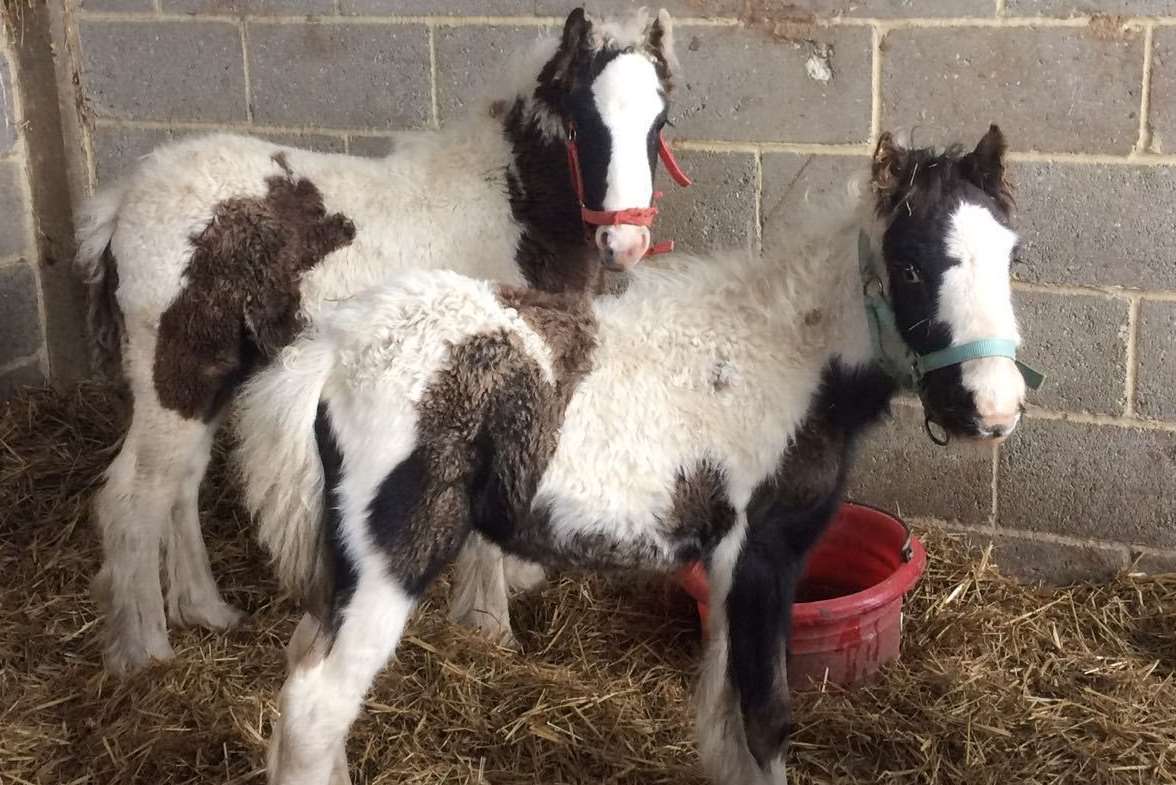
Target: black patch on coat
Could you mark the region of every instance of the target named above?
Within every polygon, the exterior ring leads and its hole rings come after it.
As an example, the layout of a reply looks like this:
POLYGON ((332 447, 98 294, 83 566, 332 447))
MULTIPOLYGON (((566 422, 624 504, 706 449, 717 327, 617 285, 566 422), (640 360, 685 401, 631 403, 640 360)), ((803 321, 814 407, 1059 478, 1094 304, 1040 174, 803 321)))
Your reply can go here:
POLYGON ((682 563, 698 560, 711 552, 735 523, 736 512, 728 497, 725 475, 720 466, 709 460, 702 460, 691 470, 681 470, 676 478, 670 519, 663 523, 664 534, 675 546, 676 557, 682 563))
POLYGON ((848 369, 835 359, 825 369, 820 387, 794 443, 773 476, 755 489, 747 509, 748 531, 744 546, 737 560, 726 605, 729 631, 728 673, 738 692, 749 750, 763 769, 783 754, 793 721, 784 660, 792 606, 807 554, 826 529, 840 505, 855 442, 865 428, 877 422, 886 412, 895 387, 883 371, 873 367, 848 369))
POLYGON ((584 291, 601 287, 601 266, 596 249, 586 234, 571 176, 564 143, 547 136, 528 112, 526 102, 519 98, 505 116, 504 132, 512 150, 513 165, 507 172, 508 193, 512 215, 522 228, 515 256, 519 269, 530 286, 547 291, 584 291))
POLYGON ((331 628, 336 631, 341 621, 339 613, 349 602, 355 591, 358 581, 358 568, 343 547, 339 484, 342 478, 343 457, 329 420, 327 404, 319 403, 314 425, 315 435, 324 477, 323 524, 322 529, 325 548, 330 557, 326 566, 329 572, 323 587, 327 596, 327 608, 325 613, 320 609, 313 609, 320 617, 329 619, 331 628))
POLYGON ((117 298, 119 277, 117 261, 108 243, 99 259, 96 277, 87 282, 88 316, 87 320, 91 339, 93 343, 92 354, 95 370, 110 378, 117 378, 121 375, 123 342, 126 334, 125 320, 117 298))

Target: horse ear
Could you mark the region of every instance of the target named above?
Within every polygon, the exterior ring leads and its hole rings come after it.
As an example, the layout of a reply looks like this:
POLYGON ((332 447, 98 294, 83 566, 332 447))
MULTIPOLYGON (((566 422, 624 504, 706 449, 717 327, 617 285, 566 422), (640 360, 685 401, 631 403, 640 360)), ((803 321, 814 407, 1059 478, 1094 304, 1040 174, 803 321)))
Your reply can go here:
POLYGON ((871 171, 871 184, 878 200, 878 208, 881 213, 887 211, 899 189, 902 173, 906 166, 908 151, 897 143, 890 131, 885 131, 880 136, 873 157, 871 171))
POLYGON ((582 7, 578 7, 572 11, 566 19, 557 50, 550 60, 545 64, 538 77, 538 85, 535 90, 535 97, 547 105, 554 112, 561 114, 563 110, 563 101, 574 86, 577 62, 581 54, 590 51, 592 23, 582 7))
POLYGON ((577 7, 568 16, 564 25, 559 48, 553 61, 556 66, 553 76, 566 87, 570 87, 574 76, 574 67, 578 54, 589 49, 592 24, 583 7, 577 7))
POLYGON ((1000 206, 1006 213, 1011 210, 1012 202, 1011 194, 1005 175, 1004 159, 1007 148, 1005 137, 997 125, 992 124, 973 151, 964 157, 961 162, 964 174, 975 184, 995 199, 1000 206))
POLYGON ((672 72, 678 65, 673 46, 673 24, 669 12, 664 8, 659 10, 657 14, 645 30, 645 45, 647 50, 654 58, 659 78, 668 85, 672 72))

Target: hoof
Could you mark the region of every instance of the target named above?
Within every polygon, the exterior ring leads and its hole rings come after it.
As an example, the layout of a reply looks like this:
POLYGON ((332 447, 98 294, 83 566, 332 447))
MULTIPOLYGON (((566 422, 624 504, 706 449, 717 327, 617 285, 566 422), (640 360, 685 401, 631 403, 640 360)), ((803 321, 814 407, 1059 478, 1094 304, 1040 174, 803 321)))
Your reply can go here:
POLYGON ((545 582, 546 574, 543 567, 535 563, 522 560, 512 556, 506 556, 504 562, 504 573, 507 586, 511 592, 525 592, 536 588, 545 582))
POLYGON ((235 626, 244 618, 244 613, 218 598, 214 601, 201 603, 181 602, 177 608, 169 609, 168 618, 174 625, 192 627, 201 627, 214 630, 225 630, 235 626))
POLYGON ((520 652, 521 648, 509 624, 487 612, 474 608, 461 615, 451 614, 450 621, 474 631, 481 637, 500 647, 520 652))
POLYGON ((125 636, 115 638, 109 641, 105 649, 103 659, 105 669, 114 676, 127 676, 143 669, 156 662, 165 662, 174 658, 174 651, 170 645, 165 634, 148 636, 143 639, 130 638, 125 636))

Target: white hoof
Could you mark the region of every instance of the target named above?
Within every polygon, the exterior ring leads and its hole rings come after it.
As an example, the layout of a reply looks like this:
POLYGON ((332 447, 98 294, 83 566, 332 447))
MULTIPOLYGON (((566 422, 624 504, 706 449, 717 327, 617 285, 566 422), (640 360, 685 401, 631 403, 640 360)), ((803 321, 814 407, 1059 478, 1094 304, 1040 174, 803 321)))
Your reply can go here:
POLYGON ((546 579, 546 574, 544 569, 541 565, 523 560, 513 556, 506 556, 504 560, 504 572, 507 585, 511 592, 523 592, 531 590, 541 585, 546 579))
POLYGON ((345 746, 344 744, 340 744, 337 749, 329 783, 329 785, 353 785, 349 774, 345 746))
POLYGON ((217 630, 224 630, 236 626, 244 616, 243 612, 225 602, 218 597, 214 600, 201 602, 187 601, 180 601, 175 607, 169 608, 168 620, 177 626, 198 627, 217 630))
POLYGON ((148 634, 140 630, 134 633, 116 633, 112 631, 104 651, 104 666, 109 673, 120 676, 134 673, 148 666, 154 662, 164 662, 174 658, 174 652, 168 641, 165 630, 148 634))
POLYGON ((463 613, 456 613, 451 610, 450 621, 475 631, 482 637, 501 647, 513 650, 521 650, 521 647, 514 635, 508 620, 505 621, 489 612, 478 608, 472 608, 463 613))

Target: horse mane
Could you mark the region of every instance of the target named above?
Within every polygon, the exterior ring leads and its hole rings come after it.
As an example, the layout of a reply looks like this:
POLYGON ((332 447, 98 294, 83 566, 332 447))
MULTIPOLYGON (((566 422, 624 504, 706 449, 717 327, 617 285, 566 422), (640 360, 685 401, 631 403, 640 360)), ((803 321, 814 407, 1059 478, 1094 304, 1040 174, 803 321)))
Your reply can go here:
POLYGON ((893 186, 882 191, 876 209, 879 217, 885 217, 900 209, 906 210, 912 215, 921 213, 927 206, 941 202, 947 195, 959 189, 960 183, 968 183, 988 193, 1004 218, 1010 216, 1014 203, 1011 187, 1003 174, 993 188, 986 188, 973 171, 974 159, 962 144, 953 144, 941 150, 932 147, 916 148, 905 150, 892 177, 893 186))

